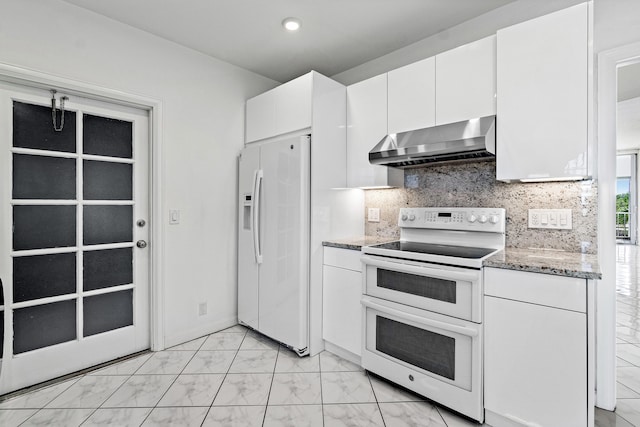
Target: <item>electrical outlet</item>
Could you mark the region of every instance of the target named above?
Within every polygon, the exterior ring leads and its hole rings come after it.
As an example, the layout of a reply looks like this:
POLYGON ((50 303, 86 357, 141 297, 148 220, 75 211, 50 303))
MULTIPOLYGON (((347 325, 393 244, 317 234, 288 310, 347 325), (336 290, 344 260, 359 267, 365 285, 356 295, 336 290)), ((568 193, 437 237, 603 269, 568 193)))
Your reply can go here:
POLYGON ((207 303, 205 302, 203 302, 199 304, 198 308, 198 312, 199 316, 202 316, 207 314, 207 303))
POLYGON ((380 209, 378 208, 368 208, 368 221, 371 222, 380 222, 380 209))
POLYGON ((572 229, 572 209, 528 209, 528 228, 557 229, 572 229))

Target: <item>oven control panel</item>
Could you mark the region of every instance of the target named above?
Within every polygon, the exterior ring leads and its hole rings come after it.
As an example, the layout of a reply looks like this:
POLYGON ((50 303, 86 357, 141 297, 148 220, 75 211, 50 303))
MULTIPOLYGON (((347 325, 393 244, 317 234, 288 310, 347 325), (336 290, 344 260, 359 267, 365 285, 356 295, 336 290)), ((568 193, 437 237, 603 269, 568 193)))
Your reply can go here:
POLYGON ((398 226, 402 228, 419 228, 448 230, 479 231, 505 233, 506 211, 502 208, 401 208, 399 213, 398 226))

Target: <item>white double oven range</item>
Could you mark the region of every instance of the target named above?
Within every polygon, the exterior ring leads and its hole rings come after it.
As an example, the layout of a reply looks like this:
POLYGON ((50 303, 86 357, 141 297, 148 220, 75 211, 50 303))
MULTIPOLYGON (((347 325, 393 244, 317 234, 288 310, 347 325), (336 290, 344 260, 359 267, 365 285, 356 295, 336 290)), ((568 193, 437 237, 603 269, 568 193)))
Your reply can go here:
POLYGON ((363 338, 362 365, 367 370, 388 379, 480 422, 484 420, 482 363, 483 341, 483 278, 482 261, 505 247, 505 210, 498 208, 402 208, 399 213, 400 241, 362 247, 363 279, 363 338))

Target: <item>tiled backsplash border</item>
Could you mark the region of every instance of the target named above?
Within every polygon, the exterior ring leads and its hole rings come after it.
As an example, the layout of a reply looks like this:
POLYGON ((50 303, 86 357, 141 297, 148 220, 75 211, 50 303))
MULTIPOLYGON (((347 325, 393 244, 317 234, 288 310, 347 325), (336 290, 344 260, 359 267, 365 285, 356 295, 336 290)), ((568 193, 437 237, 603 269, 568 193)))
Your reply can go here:
POLYGON ((479 162, 433 166, 405 170, 405 189, 365 190, 365 231, 367 235, 382 237, 399 237, 397 223, 399 207, 494 207, 505 208, 507 216, 506 231, 506 243, 507 247, 556 249, 576 252, 597 253, 597 186, 595 181, 535 183, 504 183, 495 180, 495 161, 479 162), (548 209, 553 208, 572 209, 573 230, 545 230, 528 228, 528 209, 548 209), (366 221, 368 207, 380 207, 380 223, 366 221))

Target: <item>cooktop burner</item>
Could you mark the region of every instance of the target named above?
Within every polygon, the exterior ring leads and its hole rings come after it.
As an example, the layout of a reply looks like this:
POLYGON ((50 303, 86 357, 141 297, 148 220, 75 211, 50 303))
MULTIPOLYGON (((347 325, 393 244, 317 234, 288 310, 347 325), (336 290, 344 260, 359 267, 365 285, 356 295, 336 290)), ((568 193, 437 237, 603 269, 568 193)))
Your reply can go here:
POLYGON ((435 255, 448 256, 459 258, 476 259, 482 258, 496 251, 496 249, 471 247, 426 243, 403 241, 395 241, 372 246, 374 248, 393 250, 404 252, 409 252, 435 255))

